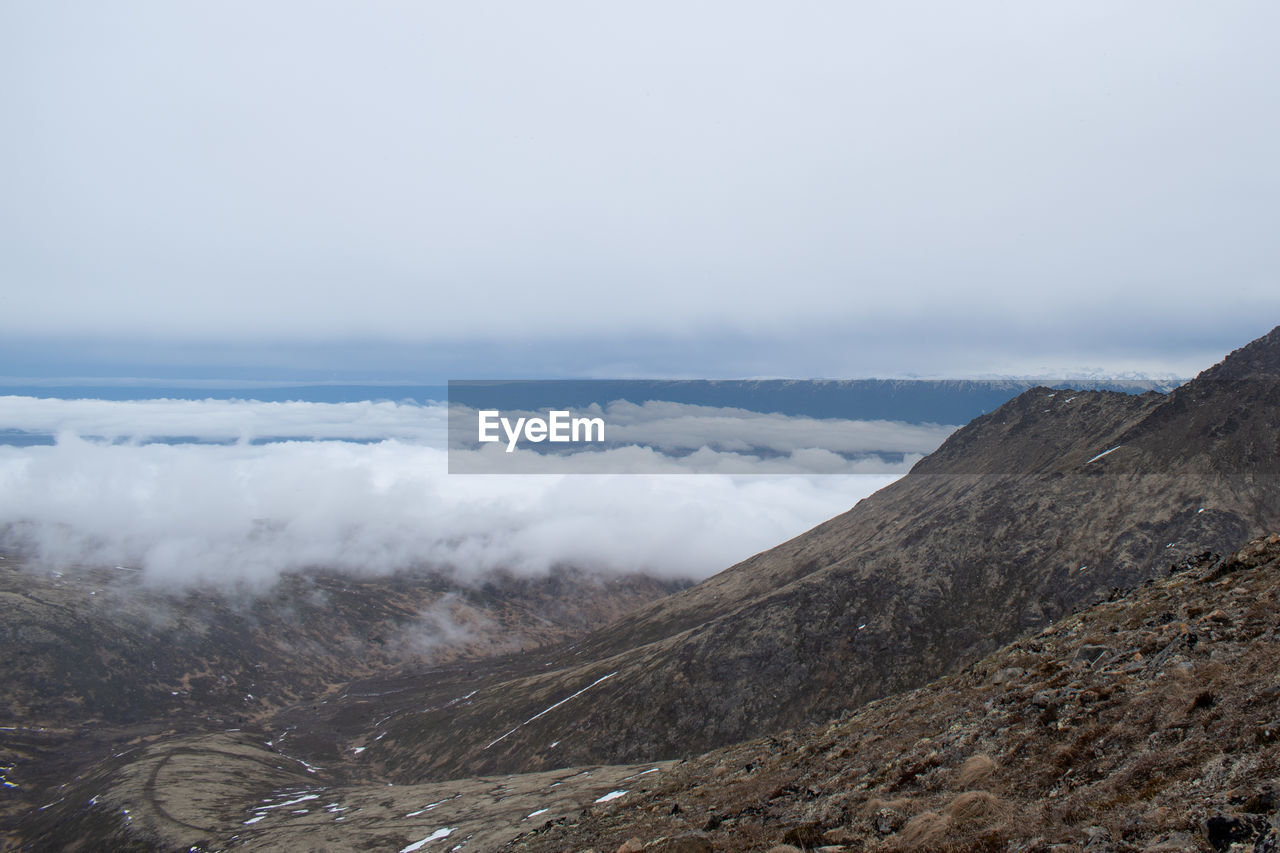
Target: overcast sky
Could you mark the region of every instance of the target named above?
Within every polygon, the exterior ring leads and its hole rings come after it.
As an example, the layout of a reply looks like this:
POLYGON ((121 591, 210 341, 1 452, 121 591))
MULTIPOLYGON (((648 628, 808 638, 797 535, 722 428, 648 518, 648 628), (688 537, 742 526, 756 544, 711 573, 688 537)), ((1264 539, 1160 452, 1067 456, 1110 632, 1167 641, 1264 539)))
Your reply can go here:
POLYGON ((0 2, 0 301, 7 375, 104 370, 157 374, 166 359, 192 370, 436 379, 502 375, 957 375, 1080 370, 1194 372, 1280 322, 1280 160, 1280 63, 1274 58, 1280 6, 1270 2, 685 2, 115 2, 0 2))

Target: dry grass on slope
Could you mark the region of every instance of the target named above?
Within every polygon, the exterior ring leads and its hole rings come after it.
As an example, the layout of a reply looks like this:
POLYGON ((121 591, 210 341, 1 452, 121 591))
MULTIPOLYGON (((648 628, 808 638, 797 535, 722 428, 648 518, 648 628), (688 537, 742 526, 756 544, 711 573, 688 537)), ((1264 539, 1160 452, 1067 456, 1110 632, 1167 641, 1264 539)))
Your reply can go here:
POLYGON ((959 675, 869 704, 832 722, 718 750, 675 766, 650 793, 627 797, 568 822, 525 835, 510 847, 521 850, 612 850, 633 837, 661 849, 706 842, 715 850, 767 850, 776 845, 854 851, 997 851, 1010 853, 1251 850, 1275 843, 1280 782, 1280 535, 1253 542, 1227 559, 1195 562, 1163 579, 1100 603, 975 664, 959 675))

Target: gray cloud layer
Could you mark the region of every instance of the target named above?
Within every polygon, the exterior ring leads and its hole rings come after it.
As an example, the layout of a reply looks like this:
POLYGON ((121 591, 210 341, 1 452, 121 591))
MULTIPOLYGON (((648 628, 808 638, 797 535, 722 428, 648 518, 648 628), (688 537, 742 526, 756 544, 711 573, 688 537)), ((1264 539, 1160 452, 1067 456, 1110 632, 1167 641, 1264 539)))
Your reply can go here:
MULTIPOLYGON (((1154 340, 1174 349, 1188 329, 1237 327, 1240 316, 1276 315, 1280 250, 1270 232, 1280 206, 1280 68, 1273 58, 1280 8, 1267 2, 893 3, 510 3, 72 3, 51 1, 0 8, 0 102, 8 128, 0 140, 0 271, 9 323, 28 335, 191 336, 204 340, 368 339, 449 342, 499 339, 721 338, 786 342, 818 340, 925 353, 939 375, 975 325, 997 332, 976 367, 1020 366, 1048 345, 1065 352, 1050 368, 1085 364, 1093 341, 1147 327, 1179 330, 1154 340)), ((579 364, 625 363, 623 354, 584 352, 579 364)))

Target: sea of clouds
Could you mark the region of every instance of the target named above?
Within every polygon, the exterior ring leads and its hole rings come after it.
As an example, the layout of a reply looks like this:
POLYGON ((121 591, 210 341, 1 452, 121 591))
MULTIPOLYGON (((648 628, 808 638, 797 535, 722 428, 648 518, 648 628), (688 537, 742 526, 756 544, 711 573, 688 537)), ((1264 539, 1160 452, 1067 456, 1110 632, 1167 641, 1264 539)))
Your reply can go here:
MULTIPOLYGON (((413 567, 442 568, 466 579, 497 569, 536 574, 564 564, 607 573, 644 572, 666 577, 702 578, 827 520, 903 474, 913 460, 943 439, 950 428, 902 432, 893 450, 911 452, 900 465, 879 464, 872 473, 778 474, 777 459, 758 459, 753 473, 689 476, 674 464, 669 475, 574 474, 461 476, 448 474, 444 406, 384 402, 344 403, 160 400, 124 402, 0 397, 0 429, 56 435, 55 443, 44 446, 0 446, 0 546, 48 565, 118 565, 142 569, 147 580, 185 584, 230 582, 269 583, 285 571, 320 567, 375 574, 413 567)), ((776 433, 783 456, 821 456, 817 470, 840 470, 829 451, 787 445, 788 435, 751 413, 753 443, 776 433)), ((666 445, 681 446, 670 421, 709 413, 658 408, 650 420, 666 445)), ((870 423, 877 444, 893 443, 893 430, 870 423)), ((705 470, 715 470, 717 450, 698 451, 705 470)), ((652 448, 622 448, 609 453, 658 452, 652 448)), ((637 406, 630 429, 643 420, 637 406)), ((842 428, 827 421, 822 431, 842 428)))

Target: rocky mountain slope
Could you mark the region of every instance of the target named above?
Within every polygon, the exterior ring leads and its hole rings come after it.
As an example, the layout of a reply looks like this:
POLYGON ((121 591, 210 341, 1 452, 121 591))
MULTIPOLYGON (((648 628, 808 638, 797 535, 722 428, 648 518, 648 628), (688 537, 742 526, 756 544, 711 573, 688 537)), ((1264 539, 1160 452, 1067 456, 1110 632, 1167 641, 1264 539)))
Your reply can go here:
POLYGON ((1166 396, 1034 389, 964 427, 901 480, 819 527, 681 593, 654 603, 554 658, 536 675, 483 685, 468 703, 417 710, 407 698, 393 712, 366 758, 391 778, 408 781, 579 764, 673 758, 840 713, 953 670, 1119 586, 1137 584, 1156 566, 1207 550, 1224 550, 1252 533, 1280 525, 1280 495, 1275 474, 1280 442, 1280 335, 1278 328, 1166 396), (570 695, 576 697, 550 713, 540 711, 570 695))
POLYGON ((1208 553, 1152 573, 1161 576, 1070 616, 922 688, 881 699, 826 723, 784 731, 682 761, 572 768, 410 785, 343 782, 331 767, 313 767, 243 732, 173 738, 129 748, 70 785, 27 826, 43 849, 322 850, 478 850, 688 853, 743 851, 858 853, 905 851, 1045 853, 1270 853, 1280 838, 1280 535, 1270 535, 1223 558, 1208 553))
POLYGON ((1082 611, 927 686, 868 704, 829 723, 789 731, 700 755, 655 775, 656 782, 577 816, 528 831, 505 849, 528 851, 754 850, 897 851, 982 851, 1124 853, 1131 851, 1275 851, 1280 842, 1280 534, 1254 540, 1223 560, 1211 554, 1173 566, 1165 576, 1082 611))

